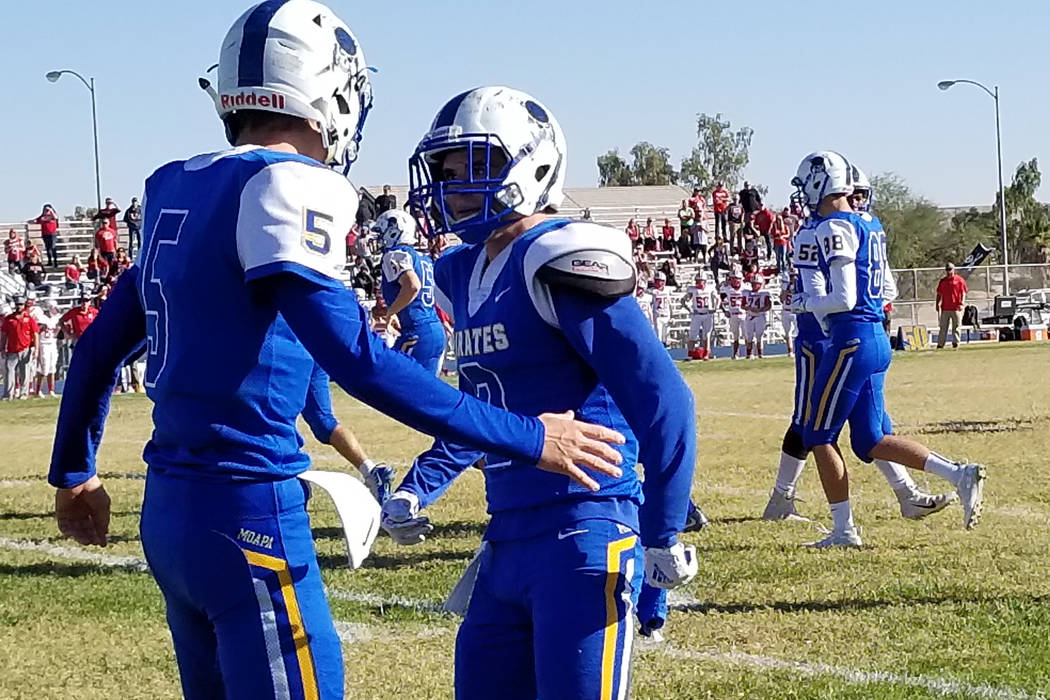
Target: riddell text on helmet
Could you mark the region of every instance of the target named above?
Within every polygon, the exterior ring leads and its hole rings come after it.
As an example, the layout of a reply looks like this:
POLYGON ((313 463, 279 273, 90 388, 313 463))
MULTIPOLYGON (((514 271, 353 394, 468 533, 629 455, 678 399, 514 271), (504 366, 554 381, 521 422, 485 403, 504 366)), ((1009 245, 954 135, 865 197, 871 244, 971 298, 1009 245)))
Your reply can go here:
POLYGON ((240 92, 236 94, 222 94, 220 98, 220 102, 223 109, 242 107, 253 107, 283 109, 285 106, 285 97, 276 93, 260 94, 253 92, 240 92))

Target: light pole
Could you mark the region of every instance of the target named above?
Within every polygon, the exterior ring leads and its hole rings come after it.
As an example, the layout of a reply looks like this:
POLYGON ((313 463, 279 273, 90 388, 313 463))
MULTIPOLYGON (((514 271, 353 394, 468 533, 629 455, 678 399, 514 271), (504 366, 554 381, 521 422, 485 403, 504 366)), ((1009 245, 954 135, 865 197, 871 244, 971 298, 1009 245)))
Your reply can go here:
POLYGON ((62 75, 67 73, 72 75, 79 79, 87 88, 91 95, 92 121, 93 128, 95 176, 97 209, 101 210, 101 206, 102 202, 101 197, 99 155, 96 102, 94 82, 93 77, 89 80, 73 70, 63 69, 65 70, 54 71, 48 72, 45 77, 52 83, 57 82, 62 75))
POLYGON ((995 105, 996 137, 998 168, 999 200, 999 214, 1001 234, 1001 242, 1004 272, 1004 294, 1008 296, 1010 292, 1009 273, 1009 261, 1008 256, 1005 199, 1003 180, 1000 119, 998 85, 991 90, 981 82, 965 79, 940 81, 937 85, 940 90, 945 91, 958 83, 964 83, 973 85, 982 89, 993 99, 995 105))

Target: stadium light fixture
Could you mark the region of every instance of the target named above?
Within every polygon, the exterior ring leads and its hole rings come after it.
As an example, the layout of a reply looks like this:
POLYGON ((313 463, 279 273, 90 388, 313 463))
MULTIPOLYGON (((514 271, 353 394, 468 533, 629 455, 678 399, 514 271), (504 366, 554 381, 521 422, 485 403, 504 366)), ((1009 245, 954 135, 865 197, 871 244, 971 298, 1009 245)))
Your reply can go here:
POLYGON ((93 129, 95 176, 97 209, 101 210, 102 201, 101 196, 99 154, 96 100, 94 78, 86 79, 76 71, 64 69, 46 73, 45 77, 49 82, 56 83, 63 74, 71 74, 80 80, 88 90, 91 96, 92 122, 93 129))

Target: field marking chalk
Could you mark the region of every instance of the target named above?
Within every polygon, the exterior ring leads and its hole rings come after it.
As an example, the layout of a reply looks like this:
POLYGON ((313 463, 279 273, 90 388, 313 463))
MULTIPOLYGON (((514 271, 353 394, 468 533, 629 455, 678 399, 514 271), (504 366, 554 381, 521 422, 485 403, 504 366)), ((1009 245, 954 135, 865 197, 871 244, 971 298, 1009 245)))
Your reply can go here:
POLYGON ((148 565, 144 559, 132 556, 113 555, 76 548, 28 540, 15 540, 0 536, 0 548, 11 550, 39 552, 69 560, 93 563, 103 567, 128 569, 138 571, 148 571, 148 565))

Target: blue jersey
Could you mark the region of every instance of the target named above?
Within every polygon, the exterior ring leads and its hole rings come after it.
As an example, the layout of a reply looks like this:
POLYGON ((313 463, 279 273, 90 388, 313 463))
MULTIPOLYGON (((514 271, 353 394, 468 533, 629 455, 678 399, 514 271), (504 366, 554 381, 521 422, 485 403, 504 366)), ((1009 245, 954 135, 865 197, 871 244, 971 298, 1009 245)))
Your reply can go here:
POLYGON ((381 289, 384 300, 388 306, 394 302, 401 290, 399 280, 402 275, 410 271, 415 273, 421 284, 421 289, 409 305, 397 313, 402 332, 430 323, 439 323, 435 307, 434 294, 434 269, 431 260, 408 245, 399 245, 385 252, 381 260, 382 276, 381 289))
MULTIPOLYGON (((682 411, 683 420, 692 421, 692 397, 632 298, 624 297, 608 303, 608 312, 618 320, 600 332, 583 318, 592 311, 576 311, 596 302, 580 292, 560 292, 537 279, 538 269, 558 256, 567 257, 587 249, 609 246, 611 231, 593 224, 552 218, 529 230, 489 262, 483 245, 461 246, 445 253, 434 266, 438 304, 453 316, 461 389, 491 403, 527 415, 574 410, 578 419, 610 427, 626 435, 626 443, 618 448, 623 456, 623 474, 619 479, 593 473, 601 488, 596 495, 562 475, 536 472, 534 465, 488 454, 484 471, 491 522, 485 538, 494 540, 524 537, 590 516, 620 522, 638 530, 642 487, 633 467, 639 457, 639 443, 631 424, 644 427, 648 445, 646 490, 673 486, 672 507, 665 508, 664 497, 653 497, 655 509, 671 512, 643 514, 641 526, 645 541, 667 543, 684 524, 695 445, 690 442, 694 429, 662 422, 654 428, 647 423, 671 408, 682 411), (603 344, 600 355, 589 346, 615 325, 622 334, 621 348, 603 344), (621 408, 632 387, 638 390, 629 422, 621 408), (663 396, 638 375, 647 373, 669 387, 663 396), (616 362, 630 363, 633 356, 646 369, 614 367, 616 362), (623 383, 612 390, 598 375, 623 383), (573 322, 576 313, 582 314, 579 326, 573 322)), ((571 265, 597 264, 582 256, 571 265)), ((620 256, 630 261, 629 249, 620 256)))
POLYGON ((836 212, 819 220, 814 232, 818 249, 818 260, 820 268, 829 285, 831 264, 837 261, 854 264, 856 279, 856 302, 853 309, 828 315, 827 321, 830 326, 846 322, 882 322, 885 316, 883 311, 888 265, 886 251, 885 235, 879 223, 873 218, 869 220, 857 213, 836 212))
MULTIPOLYGON (((807 280, 812 280, 815 274, 820 274, 819 257, 815 235, 815 224, 808 218, 795 235, 794 241, 793 264, 796 270, 795 285, 794 291, 807 294, 812 294, 813 290, 807 280)), ((825 335, 817 318, 811 313, 800 313, 796 315, 798 342, 818 342, 825 339, 825 335)))
POLYGON ((146 317, 148 348, 145 387, 153 403, 155 429, 143 455, 148 465, 207 478, 216 474, 268 479, 297 474, 310 466, 294 423, 304 405, 315 362, 271 304, 259 304, 250 282, 285 270, 336 281, 346 261, 338 233, 351 227, 357 202, 353 187, 340 175, 308 158, 250 147, 165 164, 146 181, 139 295, 146 317))

